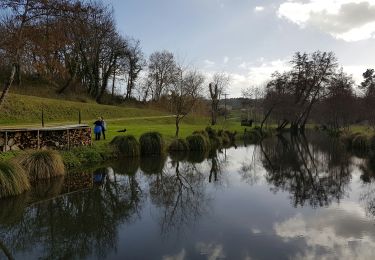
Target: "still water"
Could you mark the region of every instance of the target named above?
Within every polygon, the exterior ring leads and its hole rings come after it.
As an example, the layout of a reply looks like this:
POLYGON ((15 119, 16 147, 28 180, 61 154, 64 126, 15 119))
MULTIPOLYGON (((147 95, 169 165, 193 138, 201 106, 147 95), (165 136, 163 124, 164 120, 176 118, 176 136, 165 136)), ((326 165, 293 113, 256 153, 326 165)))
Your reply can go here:
POLYGON ((0 201, 0 259, 5 258, 4 249, 16 259, 259 259, 375 259, 375 187, 374 160, 364 155, 353 155, 333 139, 314 133, 306 137, 292 138, 288 136, 264 140, 261 145, 251 145, 225 149, 209 154, 207 159, 202 155, 148 158, 139 160, 122 159, 92 172, 71 174, 62 179, 39 185, 31 192, 22 196, 0 201))

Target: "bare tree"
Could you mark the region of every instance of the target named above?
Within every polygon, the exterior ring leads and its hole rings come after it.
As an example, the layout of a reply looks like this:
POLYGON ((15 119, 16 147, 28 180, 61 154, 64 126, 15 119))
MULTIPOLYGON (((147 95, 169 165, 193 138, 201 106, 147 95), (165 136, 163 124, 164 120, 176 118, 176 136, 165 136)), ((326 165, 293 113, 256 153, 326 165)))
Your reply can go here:
POLYGON ((152 82, 153 93, 152 97, 154 101, 158 101, 163 93, 167 92, 167 87, 175 80, 178 70, 174 55, 170 52, 165 50, 163 51, 157 51, 151 54, 148 64, 148 70, 150 82, 152 82))
POLYGON ((128 39, 128 47, 125 58, 125 69, 127 76, 127 78, 126 99, 130 99, 132 96, 132 92, 134 89, 136 81, 138 78, 140 73, 146 65, 146 60, 144 59, 144 55, 141 48, 139 40, 130 39, 129 41, 128 39))
POLYGON ((209 83, 209 93, 211 101, 211 125, 215 125, 217 123, 217 119, 219 108, 220 95, 224 93, 230 82, 230 76, 224 73, 215 73, 213 76, 212 80, 213 81, 209 83))
POLYGON ((179 72, 174 81, 171 85, 170 94, 171 109, 175 116, 175 121, 176 131, 175 136, 178 137, 179 133, 179 127, 181 120, 191 112, 194 106, 201 95, 203 89, 202 86, 204 82, 204 76, 199 72, 195 70, 189 70, 185 69, 180 66, 178 70, 179 72))

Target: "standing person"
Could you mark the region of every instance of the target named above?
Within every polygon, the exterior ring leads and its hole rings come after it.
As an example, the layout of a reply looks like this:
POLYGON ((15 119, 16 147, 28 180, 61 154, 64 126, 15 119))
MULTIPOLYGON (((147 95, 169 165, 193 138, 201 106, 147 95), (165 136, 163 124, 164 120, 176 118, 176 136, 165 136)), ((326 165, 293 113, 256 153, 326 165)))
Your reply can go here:
POLYGON ((105 122, 103 117, 101 117, 102 125, 102 133, 104 141, 105 139, 105 131, 107 130, 107 126, 106 122, 105 122))
POLYGON ((103 124, 101 119, 99 116, 98 121, 97 119, 94 123, 94 126, 95 140, 100 140, 101 132, 102 132, 103 124))

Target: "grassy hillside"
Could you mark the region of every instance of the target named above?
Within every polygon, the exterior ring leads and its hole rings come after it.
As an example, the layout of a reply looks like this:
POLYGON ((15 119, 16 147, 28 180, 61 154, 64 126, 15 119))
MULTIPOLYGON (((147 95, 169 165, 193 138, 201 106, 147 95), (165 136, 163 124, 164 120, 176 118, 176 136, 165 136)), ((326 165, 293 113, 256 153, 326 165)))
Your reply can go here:
MULTIPOLYGON (((114 136, 123 134, 116 131, 127 128, 127 134, 131 134, 138 138, 143 133, 149 131, 157 131, 164 135, 167 141, 173 140, 175 133, 175 123, 173 115, 161 111, 143 108, 125 107, 102 105, 94 103, 87 103, 68 101, 15 94, 10 94, 5 104, 1 109, 0 118, 0 127, 24 125, 29 125, 40 126, 42 110, 44 111, 45 125, 58 125, 78 123, 78 111, 81 110, 82 122, 91 125, 98 116, 102 116, 106 119, 108 128, 107 135, 107 139, 95 143, 99 145, 106 143, 111 140, 114 136)), ((196 130, 201 130, 208 126, 210 121, 208 117, 199 117, 192 115, 187 117, 181 122, 180 129, 180 137, 184 138, 196 130)), ((222 117, 215 129, 227 129, 241 133, 244 132, 237 117, 232 117, 232 120, 223 121, 222 117)))
POLYGON ((121 107, 117 106, 100 105, 95 103, 86 103, 44 98, 15 94, 10 94, 1 110, 0 117, 0 125, 25 124, 41 124, 42 109, 44 112, 45 123, 67 122, 76 123, 78 122, 78 111, 81 110, 82 122, 91 123, 91 121, 99 116, 103 116, 105 119, 114 118, 146 117, 167 115, 167 113, 155 110, 147 109, 121 107))

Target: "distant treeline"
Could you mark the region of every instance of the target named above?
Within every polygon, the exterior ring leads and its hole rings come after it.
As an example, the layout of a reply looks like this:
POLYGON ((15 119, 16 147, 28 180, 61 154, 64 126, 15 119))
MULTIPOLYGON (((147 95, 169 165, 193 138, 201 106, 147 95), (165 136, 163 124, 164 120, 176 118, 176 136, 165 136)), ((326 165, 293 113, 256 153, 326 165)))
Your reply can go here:
POLYGON ((352 76, 345 73, 339 65, 335 56, 332 52, 322 52, 318 51, 310 54, 297 52, 290 61, 291 69, 283 73, 275 72, 264 88, 255 87, 244 90, 243 94, 247 101, 247 107, 253 107, 255 103, 262 107, 263 119, 262 123, 271 120, 276 123, 279 130, 289 127, 294 131, 303 131, 307 123, 311 122, 320 124, 325 128, 337 129, 349 126, 353 124, 363 123, 375 127, 375 76, 374 69, 367 69, 363 74, 363 82, 358 86, 356 86, 352 76))

